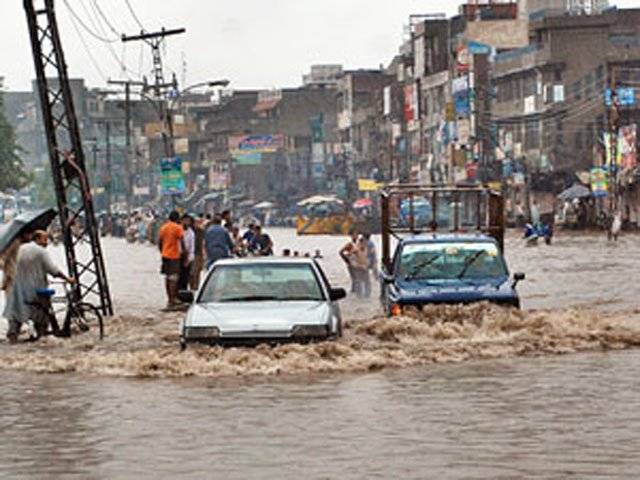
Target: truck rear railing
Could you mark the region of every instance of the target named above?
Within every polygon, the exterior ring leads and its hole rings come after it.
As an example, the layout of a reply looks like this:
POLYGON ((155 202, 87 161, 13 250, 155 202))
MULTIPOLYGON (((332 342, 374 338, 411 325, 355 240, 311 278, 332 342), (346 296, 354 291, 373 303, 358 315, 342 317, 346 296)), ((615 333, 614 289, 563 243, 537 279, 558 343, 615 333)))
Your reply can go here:
POLYGON ((504 251, 504 203, 502 195, 498 192, 482 187, 428 187, 417 185, 404 184, 400 185, 390 185, 381 190, 382 258, 383 264, 387 269, 391 268, 390 250, 391 246, 391 236, 398 238, 406 234, 435 233, 482 233, 493 237, 499 243, 500 249, 504 251))

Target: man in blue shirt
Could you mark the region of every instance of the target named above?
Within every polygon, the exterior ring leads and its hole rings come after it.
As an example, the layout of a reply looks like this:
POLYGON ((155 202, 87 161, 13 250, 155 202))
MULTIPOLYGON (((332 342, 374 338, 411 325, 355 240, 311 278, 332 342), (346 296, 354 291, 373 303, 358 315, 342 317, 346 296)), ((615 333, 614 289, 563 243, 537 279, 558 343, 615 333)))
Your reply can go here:
POLYGON ((235 250, 235 247, 231 238, 227 230, 222 225, 222 218, 218 215, 216 215, 213 220, 211 225, 207 230, 205 234, 205 247, 208 259, 207 268, 211 267, 216 261, 225 258, 229 258, 235 250))

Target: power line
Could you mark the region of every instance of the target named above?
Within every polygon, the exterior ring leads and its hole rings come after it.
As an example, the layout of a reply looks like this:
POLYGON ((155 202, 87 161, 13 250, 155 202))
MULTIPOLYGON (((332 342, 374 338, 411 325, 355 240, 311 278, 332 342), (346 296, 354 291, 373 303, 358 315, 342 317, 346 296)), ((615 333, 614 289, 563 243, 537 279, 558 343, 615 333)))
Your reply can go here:
POLYGON ((131 5, 130 0, 125 0, 125 2, 131 14, 135 21, 141 29, 143 32, 145 29, 143 25, 139 19, 131 5))
POLYGON ((110 39, 100 35, 94 31, 89 27, 86 24, 82 19, 73 9, 67 0, 63 0, 65 5, 71 14, 83 29, 92 36, 96 39, 100 41, 108 44, 115 43, 119 41, 119 39, 110 39))
MULTIPOLYGON (((121 70, 124 75, 131 79, 129 72, 134 71, 125 64, 123 56, 118 56, 118 55, 111 44, 106 44, 110 54, 117 64, 121 70)), ((100 8, 98 5, 96 0, 92 0, 89 4, 98 23, 99 30, 104 34, 106 34, 105 30, 100 19, 104 14, 100 15, 100 8)), ((113 29, 113 26, 109 27, 113 29)))
POLYGON ((82 45, 88 56, 91 63, 103 81, 107 82, 107 77, 102 70, 99 65, 88 46, 84 38, 81 33, 80 29, 77 24, 73 17, 70 17, 72 25, 74 28, 82 45))
POLYGON ((110 22, 104 12, 99 5, 97 0, 93 0, 92 3, 94 4, 97 11, 101 18, 102 18, 104 22, 111 31, 113 33, 120 38, 121 32, 116 31, 118 30, 113 26, 110 22))

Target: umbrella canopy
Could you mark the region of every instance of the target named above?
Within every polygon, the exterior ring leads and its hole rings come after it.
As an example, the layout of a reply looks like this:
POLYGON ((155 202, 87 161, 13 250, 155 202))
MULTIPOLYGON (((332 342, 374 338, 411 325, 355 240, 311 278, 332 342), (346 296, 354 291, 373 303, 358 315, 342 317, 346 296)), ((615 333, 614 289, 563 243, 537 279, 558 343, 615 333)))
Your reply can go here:
POLYGON ((15 238, 28 231, 41 230, 46 230, 57 214, 54 208, 30 212, 25 212, 18 215, 8 223, 0 225, 0 252, 3 252, 13 242, 15 238))
POLYGON ((274 208, 275 205, 271 202, 265 201, 254 205, 254 207, 252 208, 259 209, 269 209, 274 208))
POLYGON ((369 207, 373 205, 373 201, 371 199, 367 198, 363 198, 354 202, 353 207, 357 209, 360 208, 364 208, 369 207))
POLYGON ((590 197, 591 193, 590 189, 582 185, 578 184, 574 184, 573 186, 565 190, 557 196, 561 201, 570 201, 576 199, 580 199, 590 197))
POLYGON ((302 207, 312 205, 316 205, 326 203, 333 203, 342 205, 343 201, 335 197, 329 196, 321 196, 320 195, 316 196, 310 197, 299 202, 298 205, 302 207))

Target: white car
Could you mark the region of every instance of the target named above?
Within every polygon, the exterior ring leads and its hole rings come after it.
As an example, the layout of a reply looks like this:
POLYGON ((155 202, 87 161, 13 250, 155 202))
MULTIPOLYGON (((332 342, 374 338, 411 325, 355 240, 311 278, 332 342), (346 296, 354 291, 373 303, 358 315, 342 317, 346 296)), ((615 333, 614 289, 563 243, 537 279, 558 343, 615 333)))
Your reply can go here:
POLYGON ((342 335, 342 321, 338 301, 346 297, 345 289, 332 289, 324 273, 316 261, 310 259, 258 257, 249 259, 228 259, 218 261, 210 270, 194 298, 185 298, 193 303, 180 326, 180 341, 182 348, 193 342, 213 344, 234 342, 249 343, 292 341, 304 341, 337 338, 342 335))

